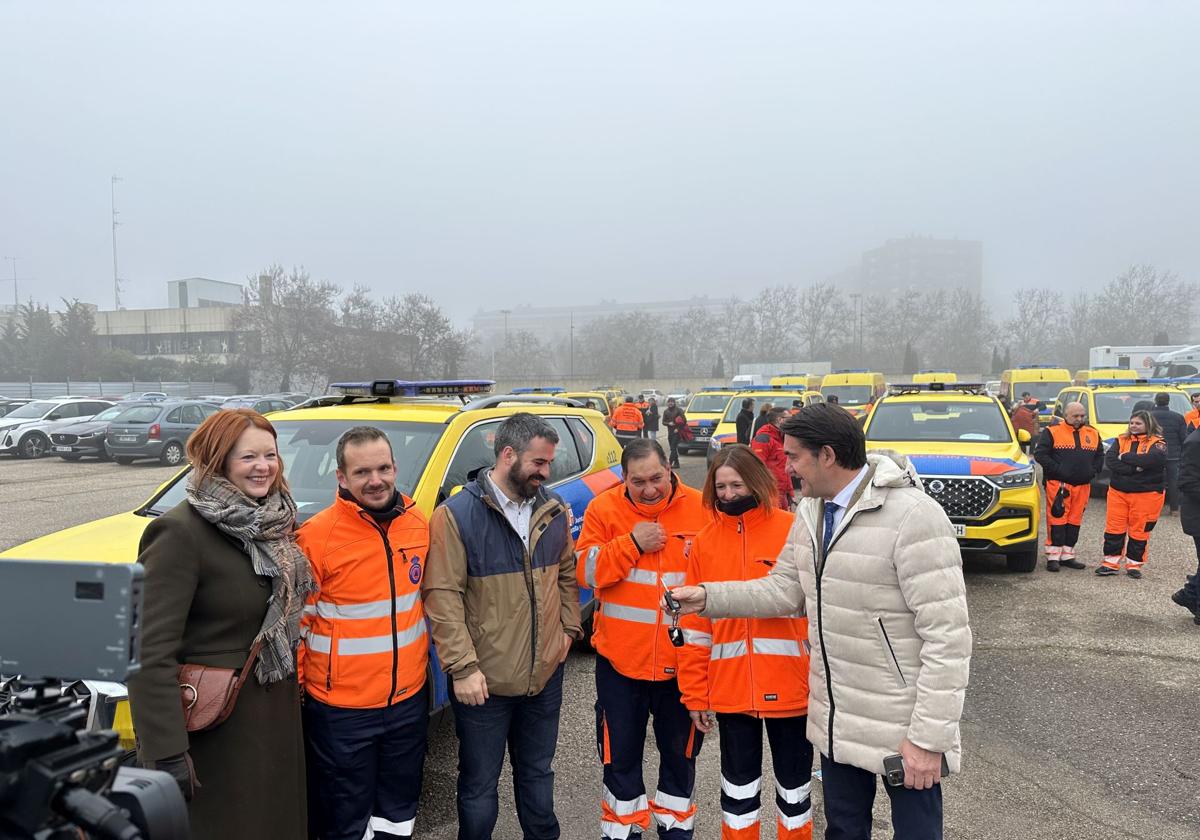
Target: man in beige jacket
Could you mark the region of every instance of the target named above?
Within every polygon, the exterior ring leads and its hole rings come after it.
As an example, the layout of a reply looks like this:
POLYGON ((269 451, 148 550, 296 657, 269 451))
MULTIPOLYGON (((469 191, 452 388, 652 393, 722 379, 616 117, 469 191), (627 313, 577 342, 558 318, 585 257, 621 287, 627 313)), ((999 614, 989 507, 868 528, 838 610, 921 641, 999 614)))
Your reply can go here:
POLYGON ((758 580, 679 587, 672 592, 686 611, 713 617, 769 617, 808 612, 811 651, 808 737, 821 752, 825 816, 829 840, 869 840, 877 776, 884 773, 884 757, 899 754, 903 759, 904 786, 887 786, 896 836, 911 840, 942 838, 941 768, 958 771, 960 759, 959 725, 968 678, 971 640, 959 549, 944 510, 924 493, 917 475, 904 457, 888 453, 866 453, 864 435, 856 420, 836 405, 805 406, 782 424, 789 470, 802 480, 802 499, 788 540, 771 574, 758 580))

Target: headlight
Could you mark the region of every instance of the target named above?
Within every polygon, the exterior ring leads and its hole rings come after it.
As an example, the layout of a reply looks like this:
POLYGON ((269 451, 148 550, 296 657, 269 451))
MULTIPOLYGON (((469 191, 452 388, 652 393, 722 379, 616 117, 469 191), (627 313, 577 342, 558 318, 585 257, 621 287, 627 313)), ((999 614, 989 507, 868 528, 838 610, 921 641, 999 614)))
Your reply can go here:
POLYGON ((1002 490, 1007 489, 1032 486, 1034 482, 1034 471, 1032 467, 1025 467, 997 475, 988 476, 990 481, 1002 490))

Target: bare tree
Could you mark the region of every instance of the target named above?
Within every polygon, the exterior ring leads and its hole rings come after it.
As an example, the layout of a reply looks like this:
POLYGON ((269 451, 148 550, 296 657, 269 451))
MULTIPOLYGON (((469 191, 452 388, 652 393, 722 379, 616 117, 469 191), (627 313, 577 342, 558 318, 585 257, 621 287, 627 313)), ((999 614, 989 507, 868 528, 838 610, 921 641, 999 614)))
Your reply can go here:
POLYGON ((1060 347, 1061 338, 1066 328, 1064 300, 1060 292, 1050 289, 1038 289, 1028 288, 1017 291, 1017 313, 1006 322, 1004 328, 1013 350, 1013 361, 1018 364, 1060 364, 1064 361, 1055 358, 1060 347))
POLYGON ((1135 265, 1107 284, 1098 296, 1096 305, 1097 333, 1106 344, 1150 344, 1154 335, 1164 332, 1169 336, 1181 337, 1190 333, 1198 290, 1197 284, 1184 281, 1173 272, 1160 270, 1151 265, 1135 265))
POLYGON ((827 282, 814 282, 799 292, 794 323, 794 330, 803 346, 806 360, 813 361, 832 358, 836 346, 839 342, 839 335, 854 334, 853 314, 836 286, 827 282))
POLYGON ((247 303, 235 317, 236 329, 254 335, 243 348, 243 355, 248 367, 276 380, 280 391, 290 391, 296 378, 317 380, 324 377, 327 368, 329 349, 335 332, 334 305, 341 289, 330 281, 314 281, 304 268, 294 268, 287 274, 280 265, 273 265, 260 274, 248 278, 247 303))

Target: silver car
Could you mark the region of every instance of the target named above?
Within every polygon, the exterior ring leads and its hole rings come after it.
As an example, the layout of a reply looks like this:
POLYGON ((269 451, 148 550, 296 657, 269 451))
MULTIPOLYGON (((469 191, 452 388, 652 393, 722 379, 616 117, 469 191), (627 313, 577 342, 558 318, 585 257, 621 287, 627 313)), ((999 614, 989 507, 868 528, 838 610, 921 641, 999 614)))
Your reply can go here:
POLYGON ((0 419, 0 453, 14 454, 23 458, 38 458, 50 452, 52 447, 50 435, 54 428, 75 423, 93 416, 112 406, 112 402, 82 398, 61 398, 50 400, 37 400, 18 407, 0 419))

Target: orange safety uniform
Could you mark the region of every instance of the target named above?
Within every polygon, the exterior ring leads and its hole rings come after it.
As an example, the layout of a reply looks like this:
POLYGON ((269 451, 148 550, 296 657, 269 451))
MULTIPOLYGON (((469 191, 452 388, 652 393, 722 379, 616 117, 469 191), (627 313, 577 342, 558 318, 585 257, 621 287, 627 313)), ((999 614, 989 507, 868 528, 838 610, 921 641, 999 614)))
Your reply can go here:
POLYGON ((1185 422, 1189 432, 1193 431, 1200 427, 1200 408, 1194 408, 1185 414, 1185 422))
MULTIPOLYGON (((682 618, 686 642, 679 653, 679 682, 685 706, 692 711, 708 710, 736 716, 794 719, 788 732, 802 740, 808 705, 809 649, 807 619, 802 615, 774 618, 728 618, 713 620, 695 614, 682 618)), ((687 583, 695 585, 705 582, 754 580, 768 574, 786 543, 794 518, 776 508, 755 508, 739 516, 721 514, 697 536, 689 558, 687 583)), ((762 744, 761 724, 722 717, 722 840, 756 840, 760 835, 759 805, 761 782, 762 744)), ((772 739, 778 806, 777 837, 783 840, 809 840, 812 831, 810 796, 812 754, 799 763, 786 754, 776 755, 772 739)), ((803 743, 790 745, 787 752, 799 751, 803 743)), ((774 734, 773 721, 767 721, 768 735, 774 734)))
POLYGON ((1046 545, 1047 559, 1051 561, 1075 561, 1079 531, 1090 496, 1091 482, 1102 470, 1104 463, 1104 452, 1102 438, 1098 430, 1086 423, 1077 430, 1066 422, 1044 428, 1040 435, 1035 448, 1035 457, 1043 472, 1047 521, 1046 545), (1062 515, 1054 515, 1055 500, 1063 492, 1062 515))
POLYGON ((1123 560, 1127 570, 1139 569, 1145 563, 1149 534, 1157 521, 1164 499, 1166 454, 1165 440, 1156 435, 1132 435, 1127 433, 1115 438, 1105 458, 1110 474, 1104 542, 1103 566, 1118 571, 1123 560))
POLYGON ((632 403, 621 403, 612 411, 610 423, 614 431, 628 435, 640 432, 644 425, 644 418, 641 411, 632 403))
POLYGON ((672 494, 653 508, 633 504, 623 483, 604 491, 589 504, 577 544, 577 573, 580 585, 595 590, 592 643, 597 651, 597 738, 603 769, 604 793, 601 804, 601 837, 616 840, 648 831, 652 817, 665 836, 691 838, 695 811, 693 792, 695 759, 703 740, 681 703, 675 679, 678 671, 677 650, 669 639, 670 616, 660 608, 664 587, 677 587, 685 582, 687 557, 696 535, 712 518, 701 503, 701 494, 672 476, 672 494), (647 721, 652 713, 660 756, 658 790, 648 799, 641 771, 647 721), (658 551, 643 552, 631 536, 635 524, 654 521, 667 532, 666 546, 658 551))
POLYGON ((297 530, 297 541, 309 560, 318 589, 309 597, 302 623, 302 676, 307 694, 324 704, 344 708, 381 708, 415 695, 425 684, 429 660, 426 627, 419 587, 430 540, 428 522, 411 498, 399 494, 399 503, 382 523, 341 492, 331 506, 313 516, 297 530))

